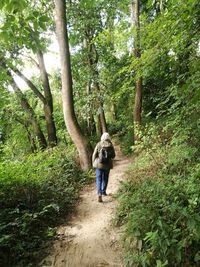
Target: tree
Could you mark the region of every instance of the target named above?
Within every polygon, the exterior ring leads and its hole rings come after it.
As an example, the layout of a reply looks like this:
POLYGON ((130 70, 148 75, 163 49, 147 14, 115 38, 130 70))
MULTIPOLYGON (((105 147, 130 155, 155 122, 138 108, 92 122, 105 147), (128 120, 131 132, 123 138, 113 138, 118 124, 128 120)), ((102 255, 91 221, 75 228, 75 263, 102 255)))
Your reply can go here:
MULTIPOLYGON (((140 3, 139 0, 134 0, 136 1, 132 1, 131 6, 133 23, 135 27, 136 33, 134 37, 134 55, 135 59, 139 59, 141 57, 140 46, 140 6, 139 8, 140 3)), ((141 121, 142 101, 142 79, 136 72, 135 91, 135 95, 134 114, 134 125, 136 128, 141 125, 141 121)))
POLYGON ((89 31, 86 27, 85 32, 86 47, 87 51, 88 63, 91 73, 91 79, 93 83, 95 89, 97 93, 99 99, 97 99, 98 113, 99 130, 101 135, 103 132, 107 132, 107 126, 104 109, 104 104, 102 100, 101 99, 101 90, 99 82, 99 74, 97 66, 98 64, 98 58, 99 58, 95 44, 93 40, 94 36, 94 30, 89 29, 89 31))
POLYGON ((9 67, 28 84, 30 88, 43 103, 43 107, 48 139, 48 146, 52 147, 57 145, 57 139, 56 130, 53 113, 53 102, 49 79, 44 62, 43 54, 47 46, 47 39, 44 33, 52 26, 49 13, 51 9, 51 4, 42 2, 34 3, 30 1, 24 1, 20 4, 18 4, 14 1, 10 1, 8 5, 3 5, 2 12, 3 15, 1 32, 4 49, 6 52, 5 54, 9 55, 10 59, 9 67), (22 70, 24 67, 22 57, 24 46, 28 50, 25 52, 36 54, 38 61, 37 66, 40 71, 40 82, 42 85, 44 96, 34 84, 24 76, 22 70), (40 13, 42 8, 42 16, 40 13))
POLYGON ((97 117, 96 121, 97 123, 96 128, 99 134, 107 131, 107 125, 105 113, 105 106, 102 89, 102 85, 100 81, 100 73, 101 71, 99 67, 101 63, 99 61, 100 56, 100 52, 98 49, 96 39, 101 32, 103 31, 105 22, 102 22, 102 18, 101 11, 106 18, 107 16, 105 8, 106 8, 107 2, 102 2, 95 0, 86 0, 83 5, 83 1, 72 1, 69 7, 69 22, 70 26, 69 37, 72 37, 73 46, 77 46, 80 47, 80 53, 84 62, 85 76, 87 87, 90 87, 90 90, 87 90, 86 98, 89 99, 93 97, 93 107, 89 113, 88 119, 93 122, 92 114, 93 112, 93 117, 97 117))
POLYGON ((86 137, 84 137, 82 133, 76 117, 74 109, 73 94, 72 77, 71 70, 70 53, 69 48, 67 27, 66 12, 66 4, 65 0, 55 0, 55 18, 57 37, 59 45, 60 52, 61 68, 62 92, 63 108, 65 123, 68 131, 73 141, 77 148, 79 154, 80 162, 82 169, 86 170, 91 167, 91 158, 92 150, 91 146, 86 137))
MULTIPOLYGON (((12 74, 8 71, 7 73, 11 84, 13 89, 19 100, 21 104, 21 106, 28 115, 29 117, 30 123, 32 124, 33 130, 38 140, 40 147, 41 148, 43 149, 47 147, 47 143, 44 135, 38 122, 34 111, 28 102, 28 101, 25 96, 20 89, 12 76, 12 74)), ((26 127, 27 129, 27 124, 26 127)), ((31 144, 32 146, 32 143, 31 144)))
POLYGON ((54 147, 57 143, 56 129, 53 114, 53 101, 50 87, 49 82, 48 75, 45 68, 43 56, 42 52, 38 52, 39 62, 39 69, 40 67, 42 86, 44 91, 44 95, 43 95, 34 83, 23 74, 20 70, 15 67, 11 69, 21 78, 22 78, 33 92, 39 99, 43 104, 43 108, 44 112, 47 131, 48 139, 48 146, 50 147, 54 147))
POLYGON ((50 147, 57 145, 57 141, 56 130, 53 113, 53 100, 50 86, 49 81, 48 73, 47 73, 45 65, 42 51, 39 50, 37 53, 37 57, 38 59, 40 72, 41 80, 44 91, 45 101, 43 101, 44 107, 44 111, 46 123, 47 130, 48 136, 48 143, 50 147))

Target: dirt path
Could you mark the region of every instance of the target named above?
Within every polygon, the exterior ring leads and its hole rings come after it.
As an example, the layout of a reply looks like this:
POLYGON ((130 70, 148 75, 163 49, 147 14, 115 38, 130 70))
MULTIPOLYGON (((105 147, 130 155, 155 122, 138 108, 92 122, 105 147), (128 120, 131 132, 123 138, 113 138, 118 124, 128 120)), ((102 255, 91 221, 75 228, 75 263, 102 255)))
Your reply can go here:
POLYGON ((129 160, 122 157, 117 148, 117 156, 115 162, 115 166, 113 170, 111 170, 107 192, 111 194, 103 198, 103 203, 97 202, 96 188, 94 183, 85 189, 81 196, 81 201, 77 208, 77 212, 71 220, 69 224, 63 226, 58 230, 59 238, 54 244, 52 253, 43 262, 42 267, 48 266, 59 267, 101 267, 105 266, 114 267, 123 267, 122 255, 122 251, 119 244, 119 233, 117 233, 117 229, 114 229, 112 225, 112 221, 117 203, 116 202, 112 195, 116 193, 119 187, 120 181, 123 180, 124 172, 129 164, 129 160))

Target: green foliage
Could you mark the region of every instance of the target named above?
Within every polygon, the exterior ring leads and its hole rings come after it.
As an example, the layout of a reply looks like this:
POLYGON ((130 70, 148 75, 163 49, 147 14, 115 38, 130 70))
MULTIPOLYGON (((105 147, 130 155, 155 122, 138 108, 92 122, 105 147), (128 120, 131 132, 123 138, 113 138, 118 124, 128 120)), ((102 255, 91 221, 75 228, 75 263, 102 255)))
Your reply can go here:
POLYGON ((168 132, 159 132, 155 126, 146 129, 144 136, 140 135, 140 142, 136 145, 140 154, 128 172, 128 181, 124 183, 119 194, 120 205, 117 215, 117 220, 118 224, 123 225, 124 233, 123 243, 127 253, 126 258, 127 266, 167 266, 200 266, 199 256, 200 234, 200 218, 199 214, 200 204, 200 174, 199 153, 198 149, 187 140, 183 140, 181 134, 179 137, 175 134, 177 142, 176 145, 173 141, 175 137, 168 132))
POLYGON ((164 177, 164 179, 152 177, 146 180, 142 183, 138 183, 132 182, 124 185, 124 191, 121 200, 126 213, 124 214, 126 237, 125 245, 129 252, 128 253, 127 261, 130 266, 136 262, 139 266, 157 266, 155 261, 159 260, 169 266, 185 266, 185 264, 190 263, 190 266, 199 266, 200 263, 198 259, 199 250, 200 230, 199 226, 200 218, 198 211, 200 207, 200 192, 199 188, 200 182, 198 178, 199 174, 199 167, 198 165, 192 175, 186 178, 174 176, 173 178, 164 177))
POLYGON ((39 257, 41 248, 44 246, 46 240, 53 237, 55 232, 54 228, 60 219, 64 217, 71 212, 78 197, 78 192, 82 184, 86 182, 86 175, 82 173, 72 157, 67 150, 55 149, 28 156, 20 160, 4 162, 0 164, 0 205, 1 209, 0 216, 0 252, 0 266, 26 266, 34 261, 39 257))
MULTIPOLYGON (((199 28, 199 8, 198 1, 194 0, 190 1, 168 1, 167 8, 160 13, 151 17, 148 12, 143 12, 141 18, 141 39, 142 55, 139 62, 133 62, 132 66, 136 65, 138 70, 138 74, 142 75, 143 79, 143 101, 145 113, 150 112, 152 117, 155 118, 158 114, 162 116, 170 109, 174 113, 176 109, 177 105, 185 105, 186 102, 192 100, 187 98, 189 97, 196 100, 199 89, 199 66, 199 49, 198 44, 199 40, 199 36, 198 32, 199 28), (188 89, 192 93, 190 94, 186 93, 188 89)), ((147 10, 155 12, 155 9, 149 6, 147 10)))
POLYGON ((46 45, 46 39, 41 36, 44 32, 48 30, 52 24, 51 15, 51 10, 53 4, 41 1, 40 2, 34 1, 22 1, 18 2, 14 0, 9 1, 5 1, 0 7, 0 11, 2 16, 1 25, 1 29, 0 34, 2 42, 4 42, 8 49, 10 47, 20 49, 25 47, 35 52, 39 49, 44 49, 46 45), (15 43, 15 45, 12 44, 15 43))
MULTIPOLYGON (((124 153, 133 153, 140 155, 129 173, 130 179, 123 187, 120 198, 121 204, 118 215, 118 221, 125 225, 125 246, 127 250, 127 264, 131 266, 136 263, 140 266, 199 266, 200 253, 198 249, 199 243, 199 164, 200 114, 199 103, 200 97, 199 30, 199 2, 195 0, 140 0, 140 26, 141 58, 133 59, 132 50, 135 29, 131 29, 130 0, 67 1, 67 14, 72 67, 75 108, 78 120, 87 135, 92 135, 91 141, 94 145, 99 137, 88 126, 91 118, 96 125, 99 112, 99 101, 103 105, 110 133, 119 135, 124 153), (143 104, 142 109, 143 123, 137 135, 138 139, 133 146, 134 133, 133 122, 134 84, 138 76, 142 76, 143 88, 143 104)), ((77 196, 77 182, 82 179, 82 175, 69 157, 65 157, 59 150, 49 151, 28 156, 32 149, 30 139, 35 139, 30 122, 11 95, 6 72, 2 64, 0 78, 1 83, 0 96, 0 141, 2 162, 0 168, 0 204, 2 208, 0 229, 2 236, 0 243, 5 260, 10 257, 11 261, 6 265, 14 265, 14 257, 19 262, 19 266, 27 266, 30 258, 32 259, 39 243, 54 234, 55 217, 59 218, 70 210, 77 196)), ((6 63, 10 66, 17 66, 20 70, 24 68, 24 52, 30 56, 39 50, 46 51, 53 26, 52 19, 52 1, 30 1, 2 0, 0 4, 1 19, 0 46, 0 55, 6 58, 6 63)), ((60 78, 57 73, 50 77, 53 90, 54 104, 54 114, 59 142, 73 150, 69 136, 66 132, 61 106, 60 78)), ((34 95, 28 89, 25 94, 33 107, 40 125, 45 130, 44 114, 34 95)), ((42 92, 38 78, 33 81, 42 92)), ((33 140, 32 145, 37 145, 37 141, 33 140)))
POLYGON ((140 128, 139 137, 132 149, 138 155, 128 174, 129 179, 122 187, 119 195, 120 205, 117 216, 117 222, 123 226, 124 232, 124 238, 123 243, 127 252, 126 257, 127 266, 200 266, 199 248, 200 242, 199 213, 200 203, 199 142, 200 137, 199 118, 200 113, 199 104, 200 97, 199 66, 199 10, 198 0, 190 1, 147 1, 142 1, 141 28, 141 59, 132 61, 131 67, 137 69, 137 75, 143 76, 143 111, 144 125, 140 128), (164 3, 164 7, 158 5, 164 3))

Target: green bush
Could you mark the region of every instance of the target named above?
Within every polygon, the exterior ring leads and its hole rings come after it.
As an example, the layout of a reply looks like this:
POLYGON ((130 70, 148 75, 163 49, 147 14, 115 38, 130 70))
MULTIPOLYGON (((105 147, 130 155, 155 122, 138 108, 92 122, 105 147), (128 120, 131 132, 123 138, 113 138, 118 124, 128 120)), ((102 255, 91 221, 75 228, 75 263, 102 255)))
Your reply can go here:
POLYGON ((167 266, 172 267, 200 266, 200 181, 200 165, 198 159, 198 152, 197 148, 192 146, 188 143, 182 143, 172 146, 166 145, 160 145, 154 139, 154 143, 142 152, 130 169, 128 173, 128 180, 122 186, 118 196, 120 204, 117 213, 117 223, 122 226, 124 231, 123 242, 126 253, 126 260, 127 266, 158 267, 167 266))
POLYGON ((63 151, 55 149, 29 156, 20 161, 10 162, 8 161, 0 164, 0 256, 0 266, 34 266, 34 261, 45 241, 53 236, 55 232, 54 228, 59 220, 71 212, 78 197, 78 192, 82 183, 86 183, 87 176, 81 172, 71 155, 67 156, 67 151, 63 151))

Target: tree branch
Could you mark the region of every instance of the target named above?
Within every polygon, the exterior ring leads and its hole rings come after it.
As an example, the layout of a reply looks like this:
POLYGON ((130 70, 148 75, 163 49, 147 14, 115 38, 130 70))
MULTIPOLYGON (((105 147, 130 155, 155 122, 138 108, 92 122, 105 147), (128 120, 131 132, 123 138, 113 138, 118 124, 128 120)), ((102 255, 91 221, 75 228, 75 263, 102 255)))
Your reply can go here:
POLYGON ((23 73, 17 69, 13 69, 13 70, 19 77, 23 79, 30 88, 34 93, 44 104, 46 103, 46 99, 45 98, 33 83, 26 77, 25 77, 23 73))

